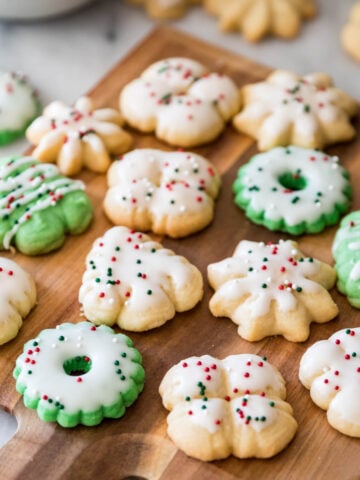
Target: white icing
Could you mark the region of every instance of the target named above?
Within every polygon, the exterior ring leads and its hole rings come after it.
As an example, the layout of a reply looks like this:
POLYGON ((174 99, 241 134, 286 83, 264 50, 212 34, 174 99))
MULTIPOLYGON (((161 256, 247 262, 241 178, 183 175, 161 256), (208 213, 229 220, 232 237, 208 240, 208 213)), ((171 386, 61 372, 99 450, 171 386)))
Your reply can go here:
POLYGON ((243 185, 242 197, 249 200, 247 208, 257 212, 264 211, 264 219, 275 221, 283 219, 288 226, 294 226, 306 222, 316 222, 324 214, 331 214, 338 204, 348 204, 348 197, 343 193, 350 183, 344 176, 346 170, 338 164, 338 158, 329 156, 318 151, 291 146, 287 148, 279 147, 262 154, 258 154, 242 168, 243 173, 247 172, 237 181, 243 185), (290 190, 280 183, 280 177, 286 173, 304 178, 306 183, 305 188, 298 190, 290 190), (334 186, 331 190, 327 187, 330 185, 334 186))
POLYGON ((343 329, 333 334, 329 339, 317 342, 306 351, 301 360, 299 375, 302 383, 311 390, 311 395, 315 403, 323 408, 335 410, 338 417, 349 421, 359 427, 360 423, 359 409, 360 379, 360 328, 343 329))
POLYGON ((7 332, 8 330, 16 332, 20 327, 22 323, 22 317, 25 317, 35 304, 36 298, 36 292, 34 283, 30 275, 12 260, 0 257, 0 343, 9 340, 7 332), (17 328, 13 328, 16 324, 17 328))
POLYGON ((134 383, 132 376, 138 371, 138 364, 133 361, 134 355, 134 349, 127 346, 124 335, 118 334, 115 338, 115 333, 107 327, 101 327, 95 328, 90 322, 83 322, 76 324, 63 324, 55 329, 48 329, 41 332, 37 338, 38 346, 33 348, 31 341, 26 344, 24 352, 17 358, 16 366, 22 368, 17 380, 19 384, 25 386, 27 392, 39 392, 31 395, 40 396, 40 404, 47 408, 54 406, 54 400, 59 397, 65 414, 74 414, 82 411, 86 413, 95 411, 103 406, 109 406, 117 403, 122 392, 126 392, 134 383), (91 366, 88 372, 78 376, 73 376, 66 373, 63 366, 64 362, 77 356, 90 358, 91 366), (77 338, 80 334, 83 340, 79 346, 77 338), (114 338, 118 339, 117 343, 112 342, 114 338), (115 365, 115 361, 119 361, 119 365, 115 365), (117 369, 121 369, 121 373, 117 373, 117 369), (36 361, 33 365, 30 360, 36 361), (126 358, 121 354, 126 353, 126 358), (50 398, 53 402, 49 403, 50 398))
MULTIPOLYGON (((187 152, 167 152, 151 149, 137 149, 123 156, 121 160, 114 162, 108 172, 109 190, 105 198, 106 211, 108 215, 115 223, 119 212, 133 211, 134 213, 140 211, 143 216, 147 216, 151 224, 160 223, 164 218, 181 221, 185 211, 185 215, 201 215, 213 210, 214 200, 218 193, 220 178, 212 164, 199 155, 187 152), (115 214, 111 215, 114 209, 115 214)), ((204 226, 200 219, 201 229, 204 226)))
POLYGON ((170 318, 175 314, 175 310, 180 311, 191 308, 195 305, 189 306, 189 299, 184 297, 184 290, 194 281, 196 290, 202 289, 201 273, 184 258, 165 248, 145 234, 133 231, 125 227, 113 227, 105 233, 103 237, 95 241, 91 251, 87 257, 86 268, 79 294, 79 300, 82 304, 87 317, 89 312, 94 312, 94 321, 120 322, 123 315, 130 316, 134 325, 146 322, 145 318, 147 313, 154 309, 160 309, 160 314, 167 310, 171 313, 170 318))
POLYGON ((260 357, 253 354, 241 354, 230 356, 221 361, 209 355, 204 355, 200 357, 190 357, 183 360, 169 370, 161 382, 160 389, 165 407, 171 409, 183 404, 188 419, 213 434, 223 427, 223 421, 232 422, 235 426, 246 425, 259 432, 277 419, 276 402, 272 398, 285 398, 285 389, 283 380, 277 370, 260 357), (266 395, 270 392, 270 398, 266 395))
POLYGON ((6 72, 0 70, 0 130, 11 131, 15 131, 23 129, 29 121, 33 119, 37 113, 37 101, 34 91, 26 81, 18 75, 14 73, 6 72))
POLYGON ((0 199, 0 217, 7 215, 11 215, 16 209, 18 205, 22 206, 27 205, 27 210, 23 213, 6 233, 3 240, 3 245, 5 249, 9 249, 12 239, 23 223, 30 219, 32 214, 55 205, 61 200, 63 196, 73 191, 84 190, 84 184, 80 181, 74 181, 64 177, 58 178, 59 171, 56 166, 49 164, 40 164, 31 157, 15 157, 7 163, 3 163, 0 167, 0 192, 8 194, 0 199), (28 168, 24 169, 20 174, 13 176, 17 169, 28 164, 28 168))
POLYGON ((125 86, 120 96, 120 109, 129 123, 143 131, 155 131, 158 137, 172 144, 188 146, 206 142, 215 138, 223 129, 227 120, 239 110, 240 106, 239 94, 236 86, 229 77, 214 73, 208 74, 202 65, 189 59, 177 58, 171 58, 154 63, 142 73, 141 77, 134 80, 125 86))
POLYGON ((247 99, 244 110, 239 114, 239 120, 261 121, 256 137, 260 139, 265 137, 270 145, 277 144, 279 138, 286 136, 288 144, 295 143, 293 139, 299 134, 302 139, 308 139, 310 145, 316 141, 316 135, 323 135, 323 125, 328 128, 335 122, 348 123, 348 116, 343 106, 345 94, 332 86, 331 80, 328 76, 325 83, 323 74, 314 74, 302 77, 289 72, 280 70, 273 73, 266 81, 247 86, 247 99))
MULTIPOLYGON (((95 167, 86 162, 87 152, 81 148, 81 144, 86 144, 87 149, 94 155, 102 156, 107 155, 107 151, 116 154, 123 152, 129 145, 129 136, 121 128, 123 120, 120 114, 114 109, 107 108, 103 109, 95 109, 90 97, 80 97, 72 108, 60 101, 54 101, 45 108, 42 115, 35 120, 28 128, 26 134, 30 142, 37 146, 32 155, 41 157, 43 151, 48 152, 47 159, 50 155, 54 161, 58 160, 61 169, 61 157, 67 157, 67 164, 76 164, 79 158, 89 167, 97 171, 106 171, 111 160, 99 159, 99 165, 95 167), (91 141, 92 137, 96 137, 96 141, 91 141), (102 165, 103 161, 105 165, 103 169, 102 165)), ((75 167, 75 173, 80 169, 75 167)))
POLYGON ((246 297, 244 304, 249 310, 251 317, 255 318, 265 315, 269 312, 272 300, 276 302, 280 310, 284 312, 294 310, 297 306, 297 296, 302 293, 315 292, 319 291, 322 287, 311 279, 319 270, 319 261, 304 257, 291 241, 281 241, 277 244, 266 244, 243 240, 237 246, 233 256, 217 263, 212 264, 208 266, 209 277, 218 279, 216 284, 212 285, 216 290, 216 295, 222 297, 225 303, 236 300, 240 301, 246 297))

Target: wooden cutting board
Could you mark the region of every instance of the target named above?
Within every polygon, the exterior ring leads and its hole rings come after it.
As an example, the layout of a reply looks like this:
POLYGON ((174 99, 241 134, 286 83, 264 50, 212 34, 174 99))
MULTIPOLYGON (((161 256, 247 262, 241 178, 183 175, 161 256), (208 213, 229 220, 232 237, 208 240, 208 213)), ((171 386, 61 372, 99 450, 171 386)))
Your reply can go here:
MULTIPOLYGON (((205 277, 207 265, 231 255, 235 246, 240 240, 273 241, 286 237, 251 224, 233 202, 231 188, 238 168, 257 151, 252 140, 235 132, 229 125, 218 141, 195 150, 211 160, 223 174, 222 192, 217 203, 215 220, 207 229, 190 237, 179 240, 164 239, 163 243, 179 254, 184 255, 201 269, 205 279, 205 294, 201 303, 192 311, 178 315, 162 327, 146 333, 130 335, 138 349, 142 352, 146 374, 146 386, 139 399, 120 420, 106 420, 99 427, 67 429, 40 421, 34 411, 26 410, 11 378, 15 360, 22 350, 24 342, 36 336, 39 331, 64 322, 77 322, 81 320, 77 295, 84 269, 85 257, 95 239, 111 226, 103 214, 101 205, 106 189, 106 176, 85 172, 79 177, 87 183, 87 191, 95 207, 95 218, 90 229, 79 237, 68 238, 64 247, 55 253, 34 258, 8 252, 3 255, 15 260, 34 275, 38 289, 38 305, 26 320, 17 338, 0 349, 0 405, 16 415, 19 425, 17 433, 0 452, 0 478, 5 479, 86 479, 90 478, 123 479, 135 476, 150 479, 278 479, 335 479, 352 480, 360 477, 358 462, 360 441, 340 434, 328 425, 325 413, 313 404, 307 391, 298 381, 299 359, 308 346, 342 328, 360 326, 360 312, 350 307, 346 300, 334 290, 333 295, 340 308, 340 315, 329 324, 312 326, 309 341, 295 345, 279 337, 273 337, 254 343, 245 342, 236 333, 237 328, 229 319, 216 319, 209 313, 208 304, 211 292, 205 277), (175 447, 166 435, 166 413, 158 394, 158 386, 165 372, 175 363, 187 356, 209 354, 222 358, 228 355, 247 352, 264 355, 283 373, 287 382, 288 400, 292 404, 299 427, 297 435, 288 448, 271 460, 240 460, 233 457, 220 461, 204 463, 187 457, 175 447)), ((120 89, 152 62, 170 56, 188 56, 202 62, 212 70, 229 74, 239 86, 263 79, 269 72, 268 68, 172 29, 161 27, 155 30, 89 92, 99 107, 108 106, 116 107, 120 89)), ((329 153, 339 155, 343 164, 350 170, 355 191, 352 209, 360 208, 360 139, 329 149, 329 153)), ((331 244, 336 228, 330 228, 320 235, 304 236, 299 239, 300 245, 306 254, 331 263, 331 244)), ((168 148, 152 136, 134 133, 137 147, 168 148)))

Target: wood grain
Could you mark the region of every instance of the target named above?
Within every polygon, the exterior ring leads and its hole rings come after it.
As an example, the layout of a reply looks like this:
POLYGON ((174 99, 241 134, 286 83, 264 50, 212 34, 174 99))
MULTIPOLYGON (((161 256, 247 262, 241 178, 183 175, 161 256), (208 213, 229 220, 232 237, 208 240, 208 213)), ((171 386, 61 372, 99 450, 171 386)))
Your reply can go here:
MULTIPOLYGON (((12 439, 0 452, 1 478, 5 480, 22 479, 85 479, 89 478, 124 479, 131 476, 163 480, 183 478, 216 479, 336 479, 351 480, 359 478, 358 458, 360 443, 333 430, 326 421, 326 414, 313 404, 308 393, 298 381, 298 366, 300 357, 308 346, 341 328, 360 325, 360 314, 347 303, 346 299, 333 290, 333 295, 340 308, 340 315, 329 324, 312 326, 309 340, 301 344, 292 344, 277 336, 255 343, 247 343, 236 334, 236 326, 228 319, 214 319, 207 308, 211 292, 205 280, 204 300, 190 312, 176 315, 175 319, 158 329, 142 334, 130 334, 137 348, 142 352, 147 376, 144 392, 121 420, 106 421, 94 428, 79 427, 69 430, 39 421, 36 412, 25 409, 16 391, 12 373, 16 357, 21 353, 24 342, 36 336, 41 329, 52 327, 65 321, 77 322, 81 319, 77 296, 84 267, 85 257, 95 239, 111 226, 103 214, 101 205, 106 189, 105 176, 85 172, 79 177, 86 182, 89 195, 95 207, 95 218, 90 229, 79 237, 68 238, 64 247, 56 253, 33 258, 7 252, 4 256, 13 258, 34 275, 38 289, 38 305, 27 319, 17 338, 0 349, 0 405, 16 415, 20 427, 12 439), (158 386, 167 369, 184 357, 208 353, 220 358, 243 351, 264 355, 281 370, 287 382, 289 402, 293 405, 299 428, 296 437, 286 450, 270 460, 241 460, 231 457, 225 460, 206 464, 187 457, 174 446, 166 435, 166 414, 158 394, 158 386)), ((207 265, 231 255, 236 244, 242 239, 269 241, 287 237, 251 224, 233 202, 231 188, 238 168, 256 152, 255 143, 228 127, 220 139, 195 151, 209 158, 223 173, 223 184, 213 224, 203 231, 182 240, 164 239, 163 243, 196 264, 205 276, 207 265)), ((178 31, 162 27, 153 32, 109 73, 90 93, 97 105, 117 107, 118 94, 122 87, 155 60, 170 56, 189 56, 206 64, 209 68, 229 74, 239 86, 262 79, 269 73, 268 69, 251 61, 203 42, 178 31)), ((331 245, 335 226, 318 235, 300 237, 300 245, 307 254, 331 262, 331 245)), ((360 140, 329 149, 329 153, 339 155, 343 164, 350 170, 354 188, 360 183, 360 140)), ((137 147, 169 148, 151 136, 134 133, 137 147)), ((360 188, 355 188, 353 209, 360 208, 360 188)))

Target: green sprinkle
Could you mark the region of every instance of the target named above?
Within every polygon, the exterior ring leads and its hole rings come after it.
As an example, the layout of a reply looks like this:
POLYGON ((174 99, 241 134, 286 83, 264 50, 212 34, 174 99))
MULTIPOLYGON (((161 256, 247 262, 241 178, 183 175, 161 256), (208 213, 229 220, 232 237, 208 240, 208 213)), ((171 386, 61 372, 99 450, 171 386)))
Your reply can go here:
POLYGON ((137 259, 136 262, 137 264, 141 264, 143 262, 139 259, 137 259))
POLYGON ((267 284, 263 283, 262 286, 263 289, 266 289, 267 288, 267 284))
POLYGON ((350 334, 351 330, 350 329, 346 329, 345 333, 348 334, 350 334))
POLYGON ((270 407, 275 407, 275 402, 271 401, 272 402, 269 402, 270 407))
POLYGON ((267 421, 266 420, 266 417, 264 416, 262 416, 260 420, 263 422, 267 421))
POLYGON ((119 360, 115 360, 114 363, 115 366, 121 365, 120 364, 119 360))
POLYGON ((193 171, 193 173, 197 174, 199 171, 197 168, 194 168, 193 171))
POLYGON ((185 401, 190 401, 191 399, 191 397, 190 396, 186 396, 185 399, 185 401))
POLYGON ((95 282, 98 283, 102 282, 101 281, 101 279, 97 277, 96 279, 95 277, 95 282))
POLYGON ((202 407, 200 407, 204 410, 208 408, 207 407, 206 405, 202 405, 202 407))
POLYGON ((151 250, 151 253, 155 253, 156 251, 155 247, 154 249, 153 247, 151 250))
POLYGON ((123 381, 126 380, 126 376, 125 375, 121 375, 120 379, 123 381))
POLYGON ((120 247, 118 246, 116 246, 115 249, 115 251, 120 251, 120 247))
POLYGON ((122 352, 121 355, 123 358, 127 357, 127 356, 126 352, 122 352))
POLYGON ((249 267, 248 271, 251 272, 254 270, 253 267, 249 267))
POLYGON ((63 336, 59 336, 58 340, 60 341, 64 341, 65 339, 65 337, 63 336))
POLYGON ((170 203, 171 204, 175 204, 175 200, 171 200, 170 203))
POLYGON ((263 356, 262 359, 263 361, 267 361, 267 357, 265 356, 263 356))
POLYGON ((275 192, 279 189, 277 187, 273 187, 271 190, 274 192, 275 192))
POLYGON ((357 355, 356 351, 355 353, 354 351, 352 354, 352 357, 356 357, 357 355))
POLYGON ((33 371, 29 370, 26 372, 30 375, 33 373, 31 372, 33 371))
POLYGON ((291 203, 293 204, 297 203, 300 199, 301 198, 297 196, 295 197, 291 200, 291 203))
POLYGON ((302 292, 302 288, 301 287, 297 287, 296 290, 299 294, 300 293, 302 292))
POLYGON ((305 104, 307 105, 304 105, 304 111, 305 113, 309 113, 311 109, 309 105, 305 104))
POLYGON ((117 369, 116 372, 118 374, 122 374, 122 370, 121 369, 117 369))
POLYGON ((35 347, 39 345, 40 344, 36 341, 34 341, 33 343, 33 347, 34 345, 35 347))
POLYGON ((150 290, 147 290, 147 295, 152 295, 152 290, 148 289, 150 290))

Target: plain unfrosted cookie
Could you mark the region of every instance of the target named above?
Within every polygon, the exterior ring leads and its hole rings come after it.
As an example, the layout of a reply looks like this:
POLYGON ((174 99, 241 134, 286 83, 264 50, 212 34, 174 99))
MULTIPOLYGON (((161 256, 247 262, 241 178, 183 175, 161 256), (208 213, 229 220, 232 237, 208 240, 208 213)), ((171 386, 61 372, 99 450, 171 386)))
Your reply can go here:
POLYGON ((304 233, 319 233, 325 228, 338 222, 340 218, 349 209, 352 192, 348 171, 340 165, 338 157, 328 155, 320 151, 291 146, 287 147, 278 147, 266 152, 258 154, 251 158, 249 162, 240 167, 233 187, 235 203, 245 211, 247 217, 256 224, 262 225, 271 230, 277 230, 287 232, 293 235, 300 235, 304 233))
POLYGON ((333 85, 332 78, 323 73, 314 73, 302 77, 291 72, 282 70, 276 70, 264 81, 247 85, 242 89, 243 105, 242 111, 234 117, 233 124, 238 130, 249 135, 258 141, 258 148, 263 151, 278 146, 294 145, 307 148, 322 149, 325 145, 351 140, 357 132, 349 120, 358 112, 358 105, 357 101, 333 85))
POLYGON ((205 8, 211 13, 219 17, 219 25, 221 30, 226 31, 232 31, 237 30, 241 32, 248 41, 257 42, 267 35, 272 35, 284 38, 291 38, 296 36, 299 32, 302 20, 312 18, 316 13, 316 6, 314 0, 204 0, 205 8))
POLYGON ((343 218, 334 238, 332 249, 335 262, 335 267, 338 277, 337 286, 340 292, 347 296, 348 300, 353 307, 360 308, 360 211, 354 211, 343 218))
POLYGON ((92 220, 93 210, 90 200, 84 191, 85 187, 82 181, 75 181, 61 175, 56 165, 40 163, 30 156, 16 156, 12 157, 0 158, 0 249, 10 249, 13 245, 21 252, 27 255, 36 255, 50 252, 61 247, 65 240, 67 234, 77 235, 85 231, 92 220))
POLYGON ((323 323, 332 320, 338 313, 338 309, 327 290, 334 286, 336 279, 336 272, 331 266, 310 257, 305 257, 298 247, 297 242, 280 240, 278 244, 242 240, 236 247, 233 256, 208 266, 208 281, 215 291, 209 305, 212 314, 217 317, 227 317, 237 324, 239 335, 249 341, 257 341, 271 335, 283 335, 287 340, 295 342, 305 341, 309 335, 309 327, 311 322, 323 323))
POLYGON ((178 18, 184 15, 190 6, 198 4, 202 2, 202 0, 127 0, 131 3, 137 5, 144 5, 146 11, 149 16, 156 19, 162 20, 178 18))
POLYGON ((165 248, 145 234, 131 230, 125 227, 113 227, 105 233, 103 237, 96 240, 86 260, 86 268, 79 293, 79 299, 86 318, 97 324, 105 324, 112 325, 116 323, 122 328, 131 331, 145 331, 159 326, 174 317, 176 313, 191 309, 201 300, 203 293, 203 281, 200 271, 186 259, 165 248))
POLYGON ((157 234, 170 236, 176 238, 185 236, 202 229, 210 223, 213 217, 214 209, 214 201, 218 195, 220 184, 220 178, 214 166, 202 156, 188 152, 167 152, 151 149, 137 149, 121 157, 119 161, 114 162, 108 172, 108 181, 109 189, 105 197, 104 204, 105 213, 113 223, 142 231, 152 231, 157 234))
POLYGON ((210 72, 200 63, 191 59, 178 57, 161 60, 151 65, 137 78, 125 86, 120 95, 120 110, 129 124, 143 132, 154 132, 159 139, 171 144, 187 148, 203 144, 211 141, 218 137, 225 127, 226 122, 239 111, 240 105, 239 91, 233 81, 227 76, 220 73, 210 72))
POLYGON ((232 454, 240 458, 268 458, 275 455, 287 446, 295 434, 297 427, 290 405, 284 401, 286 396, 285 382, 279 371, 264 358, 251 354, 230 355, 222 360, 206 355, 184 359, 166 373, 160 385, 159 391, 165 408, 170 410, 167 420, 169 435, 176 445, 188 455, 204 461, 209 461, 225 458, 232 454))
POLYGON ((111 162, 110 155, 117 155, 129 150, 132 143, 132 138, 130 134, 124 131, 121 127, 125 121, 117 110, 110 108, 96 109, 92 100, 88 97, 80 97, 73 107, 67 105, 59 101, 52 102, 45 108, 42 115, 36 119, 28 128, 26 132, 27 139, 36 147, 33 152, 33 156, 42 162, 57 163, 60 171, 66 175, 75 175, 84 167, 98 173, 106 172, 111 162))
POLYGON ((0 257, 0 346, 14 338, 17 334, 22 325, 23 320, 34 306, 36 302, 36 289, 35 284, 31 276, 15 262, 6 258, 0 257))
POLYGON ((327 340, 322 340, 317 342, 308 349, 303 356, 300 363, 299 378, 303 385, 310 390, 310 395, 315 404, 327 411, 327 418, 331 426, 342 433, 354 437, 360 437, 360 384, 359 380, 360 372, 359 356, 360 348, 360 328, 346 328, 335 333, 327 340))
POLYGON ((349 20, 343 29, 341 36, 342 44, 346 51, 354 58, 358 61, 360 61, 360 3, 358 0, 353 6, 350 12, 349 20))
POLYGON ((4 145, 11 142, 24 134, 26 129, 29 124, 39 113, 40 107, 40 103, 36 92, 24 77, 13 72, 8 72, 0 70, 0 145, 4 145))
POLYGON ((104 418, 121 418, 127 409, 137 398, 144 386, 144 372, 141 355, 134 347, 130 338, 122 334, 116 334, 110 327, 104 326, 96 327, 89 322, 81 322, 76 324, 65 323, 54 328, 41 331, 38 336, 25 344, 23 352, 17 359, 13 374, 16 380, 16 390, 23 395, 24 406, 36 410, 40 419, 49 422, 56 422, 64 427, 74 427, 79 424, 90 426, 98 425, 104 418))

